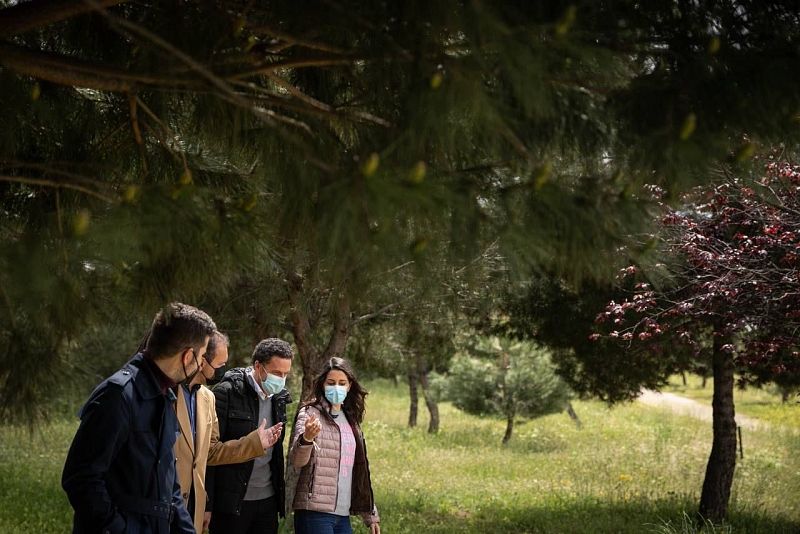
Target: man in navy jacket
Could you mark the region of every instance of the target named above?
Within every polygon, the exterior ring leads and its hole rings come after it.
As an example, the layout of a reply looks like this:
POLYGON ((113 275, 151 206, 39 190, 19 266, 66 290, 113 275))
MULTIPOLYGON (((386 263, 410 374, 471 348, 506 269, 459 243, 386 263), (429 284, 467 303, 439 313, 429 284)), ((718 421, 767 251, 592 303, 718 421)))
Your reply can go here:
POLYGON ((183 503, 176 475, 174 449, 178 425, 174 405, 176 384, 193 378, 205 353, 209 337, 216 327, 208 315, 196 308, 173 302, 156 314, 144 351, 137 354, 118 371, 98 385, 81 411, 81 422, 67 456, 62 477, 62 485, 74 509, 73 533, 96 533, 189 534, 195 532, 192 521, 183 503))

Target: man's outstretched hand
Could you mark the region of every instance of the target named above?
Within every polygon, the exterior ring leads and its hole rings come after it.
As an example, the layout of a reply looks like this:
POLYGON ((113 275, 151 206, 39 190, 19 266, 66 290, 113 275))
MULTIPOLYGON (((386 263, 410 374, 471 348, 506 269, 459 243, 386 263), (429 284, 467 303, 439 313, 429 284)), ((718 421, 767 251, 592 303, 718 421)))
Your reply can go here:
POLYGON ((265 451, 277 442, 281 435, 283 427, 283 423, 279 423, 266 429, 266 419, 262 419, 261 423, 257 429, 258 434, 262 445, 265 451))

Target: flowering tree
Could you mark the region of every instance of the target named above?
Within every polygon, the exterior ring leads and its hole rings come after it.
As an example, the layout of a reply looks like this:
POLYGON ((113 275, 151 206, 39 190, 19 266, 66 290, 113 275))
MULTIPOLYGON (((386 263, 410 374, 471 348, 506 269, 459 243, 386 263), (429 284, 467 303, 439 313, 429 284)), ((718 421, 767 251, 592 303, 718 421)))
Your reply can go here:
POLYGON ((716 522, 725 518, 735 466, 736 434, 733 398, 734 370, 738 371, 743 383, 796 382, 800 376, 799 330, 800 326, 800 287, 798 283, 800 260, 800 167, 776 160, 774 155, 766 165, 762 176, 752 181, 726 175, 722 184, 695 190, 681 209, 665 209, 658 241, 663 247, 659 263, 649 266, 629 266, 620 274, 632 284, 632 293, 621 302, 611 302, 597 318, 603 332, 591 335, 595 339, 606 336, 622 343, 629 352, 659 356, 678 347, 697 359, 711 359, 714 379, 713 410, 713 443, 701 496, 700 514, 716 522))

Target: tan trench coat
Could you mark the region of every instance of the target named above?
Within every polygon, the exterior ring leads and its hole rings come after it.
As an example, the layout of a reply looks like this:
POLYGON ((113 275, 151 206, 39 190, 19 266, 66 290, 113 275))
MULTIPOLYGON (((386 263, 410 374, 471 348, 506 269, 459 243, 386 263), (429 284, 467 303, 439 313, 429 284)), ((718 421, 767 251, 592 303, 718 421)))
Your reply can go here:
POLYGON ((215 396, 207 387, 201 386, 196 392, 196 435, 193 441, 186 401, 183 392, 179 390, 176 409, 180 430, 175 446, 176 466, 182 496, 187 506, 191 488, 194 484, 194 513, 193 522, 198 533, 202 533, 202 526, 207 498, 205 483, 206 466, 239 463, 251 460, 264 454, 260 439, 256 430, 239 439, 220 442, 218 421, 215 406, 215 396))

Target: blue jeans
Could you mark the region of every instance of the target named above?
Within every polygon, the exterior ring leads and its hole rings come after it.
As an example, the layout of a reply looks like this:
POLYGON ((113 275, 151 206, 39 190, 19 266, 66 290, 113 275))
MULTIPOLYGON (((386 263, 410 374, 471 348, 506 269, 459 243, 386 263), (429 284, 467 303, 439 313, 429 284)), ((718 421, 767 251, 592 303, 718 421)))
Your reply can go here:
POLYGON ((352 531, 349 516, 341 516, 328 513, 304 510, 295 511, 294 524, 295 534, 352 534, 352 531))

